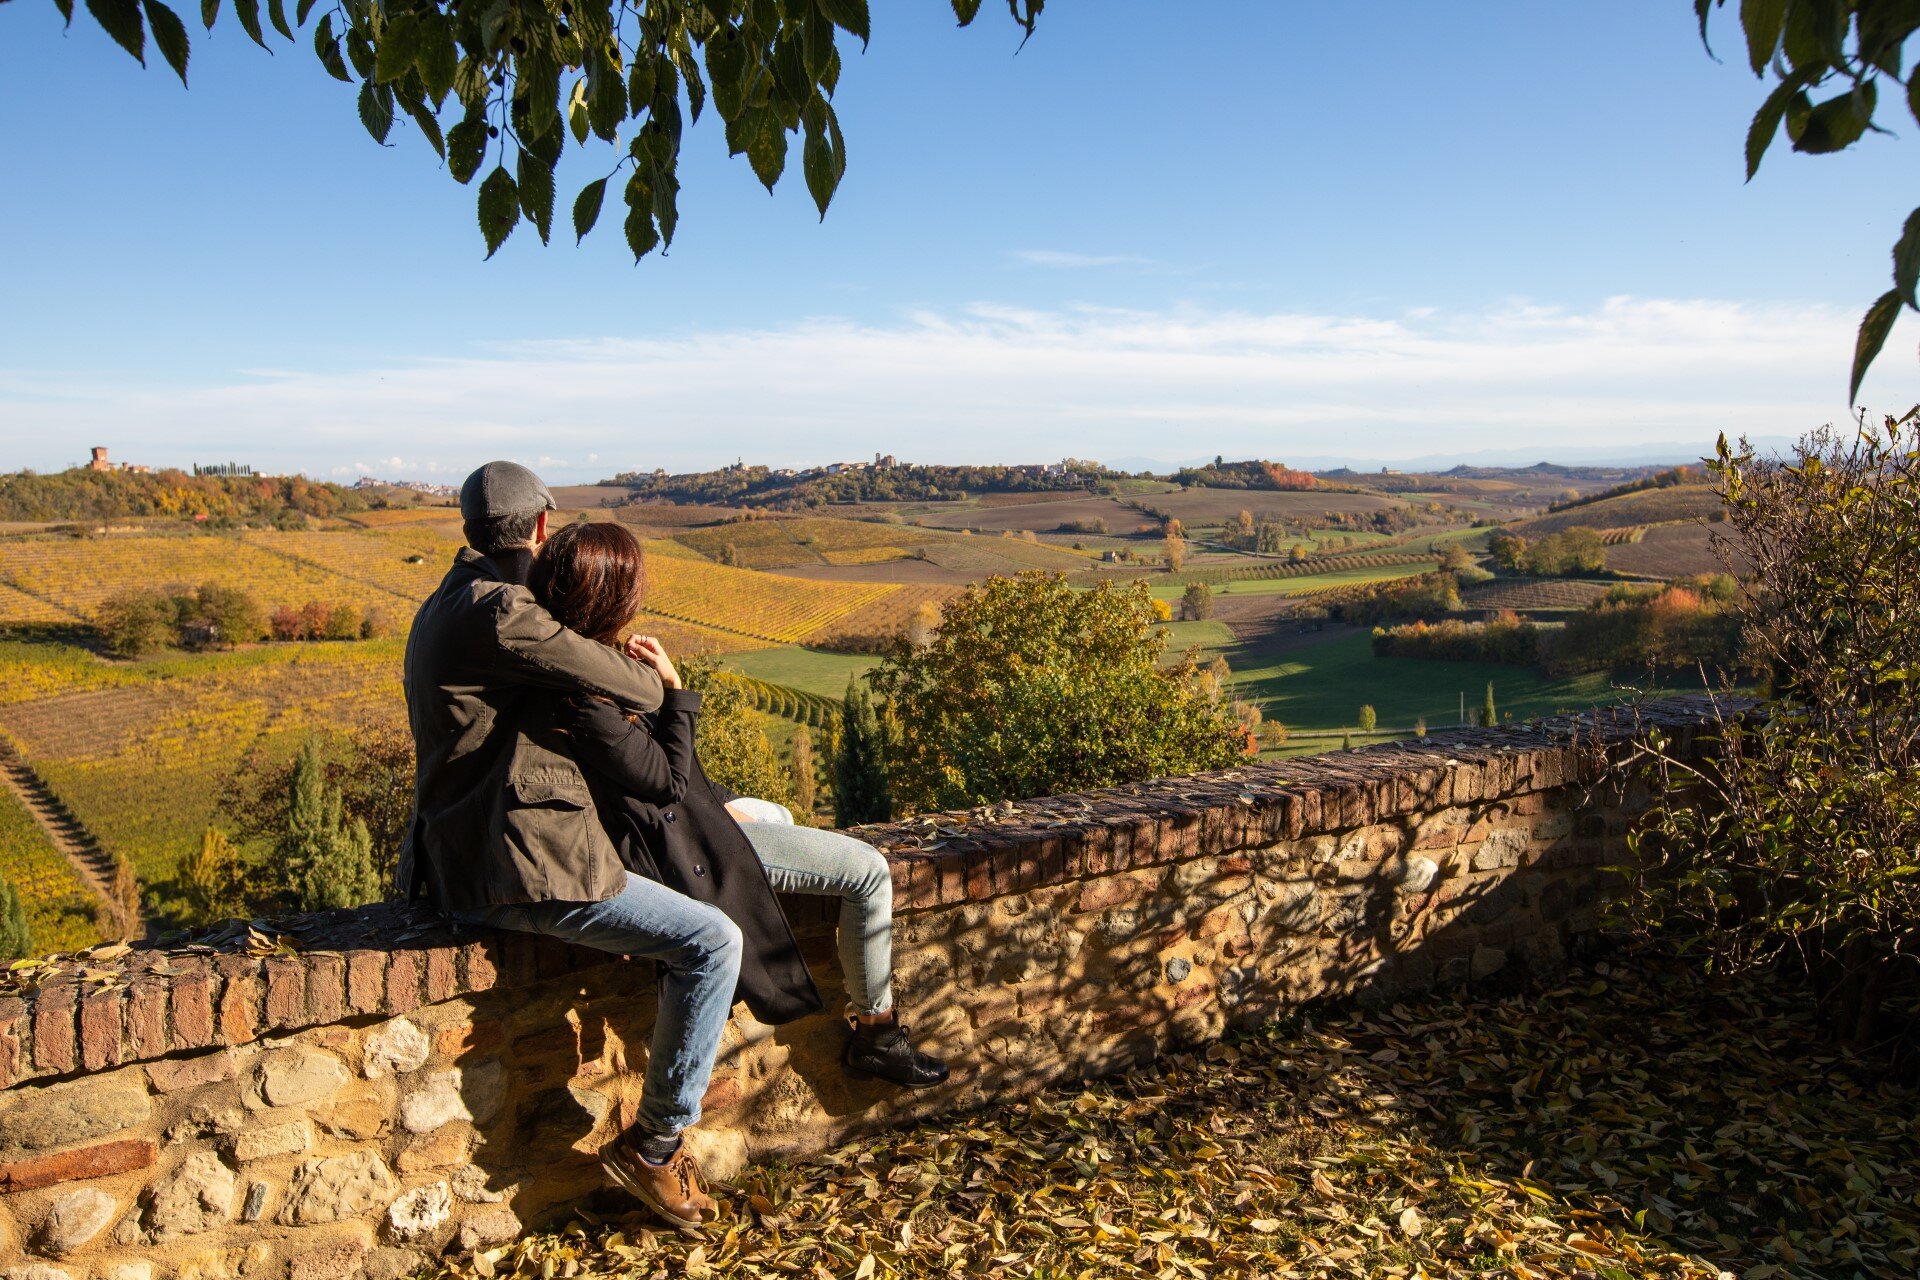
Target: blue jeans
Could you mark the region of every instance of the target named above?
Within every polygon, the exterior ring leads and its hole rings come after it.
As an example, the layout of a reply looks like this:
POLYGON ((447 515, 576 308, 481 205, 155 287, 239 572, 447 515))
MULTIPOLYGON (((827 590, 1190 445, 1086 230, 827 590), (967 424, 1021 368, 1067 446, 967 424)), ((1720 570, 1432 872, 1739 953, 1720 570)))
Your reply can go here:
POLYGON ((739 822, 776 891, 838 897, 840 901, 838 928, 839 957, 852 1013, 879 1014, 891 1009, 891 914, 894 887, 889 863, 873 846, 836 831, 794 825, 785 808, 765 801, 751 801, 752 811, 774 819, 739 822))
POLYGON ((719 910, 628 871, 622 892, 598 902, 549 901, 499 905, 457 914, 468 922, 495 928, 547 934, 577 945, 654 960, 661 971, 659 1005, 636 1123, 643 1130, 668 1136, 696 1123, 736 988, 743 951, 741 930, 719 910))

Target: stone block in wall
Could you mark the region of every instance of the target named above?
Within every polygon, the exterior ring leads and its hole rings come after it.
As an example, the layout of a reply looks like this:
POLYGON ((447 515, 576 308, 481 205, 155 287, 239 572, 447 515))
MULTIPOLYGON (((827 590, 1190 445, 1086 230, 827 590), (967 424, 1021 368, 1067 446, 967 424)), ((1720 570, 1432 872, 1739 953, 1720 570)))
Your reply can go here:
POLYGON ((0 1094, 0 1160, 121 1133, 145 1122, 153 1111, 149 1097, 135 1076, 118 1074, 22 1088, 0 1094))
POLYGON ((399 1191, 399 1184, 383 1160, 374 1151, 358 1150, 343 1155, 304 1161, 296 1171, 278 1220, 289 1225, 311 1225, 365 1217, 383 1211, 399 1191))
POLYGON ((235 1215, 238 1186, 234 1171, 212 1152, 192 1152, 148 1189, 143 1224, 150 1240, 163 1243, 178 1237, 203 1233, 230 1221, 235 1215))

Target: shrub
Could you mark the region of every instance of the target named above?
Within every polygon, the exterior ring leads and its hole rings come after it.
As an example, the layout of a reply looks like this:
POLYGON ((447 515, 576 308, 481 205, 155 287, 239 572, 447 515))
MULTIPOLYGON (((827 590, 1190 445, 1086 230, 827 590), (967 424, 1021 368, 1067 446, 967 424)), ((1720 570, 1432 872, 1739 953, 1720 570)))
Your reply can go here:
POLYGON ((922 650, 898 643, 872 678, 898 734, 888 773, 898 796, 917 808, 945 808, 1086 788, 1228 765, 1242 756, 1247 739, 1229 709, 1200 693, 1191 656, 1163 670, 1164 635, 1154 629, 1150 597, 1143 581, 1119 590, 1107 582, 1076 592, 1061 575, 1030 572, 977 584, 948 603, 933 643, 922 650))
POLYGON ((1183 594, 1181 614, 1183 618, 1190 620, 1203 620, 1211 618, 1214 609, 1213 592, 1211 586, 1205 582, 1192 582, 1186 586, 1183 594))
POLYGON ((1418 622, 1389 629, 1375 628, 1372 648, 1376 655, 1433 660, 1489 662, 1528 666, 1540 660, 1542 629, 1507 610, 1489 620, 1469 623, 1458 619, 1444 619, 1437 623, 1418 622))
POLYGON ((210 582, 202 584, 196 591, 176 597, 177 618, 184 643, 228 646, 260 640, 267 633, 264 613, 257 600, 244 590, 210 582))
POLYGON ((679 663, 685 685, 703 694, 696 734, 696 745, 704 772, 714 781, 741 794, 791 806, 790 777, 764 731, 756 721, 740 682, 726 677, 710 659, 686 659, 679 663))
POLYGON ((1644 743, 1660 801, 1635 835, 1635 850, 1650 870, 1635 879, 1630 911, 1639 921, 1675 927, 1690 949, 1719 965, 1793 964, 1812 973, 1826 1025, 1851 1042, 1895 1035, 1914 1050, 1920 1003, 1915 961, 1920 951, 1920 615, 1920 416, 1912 413, 1843 437, 1826 428, 1803 439, 1783 462, 1720 442, 1711 473, 1728 515, 1713 544, 1723 563, 1751 566, 1733 605, 1750 652, 1773 691, 1766 714, 1722 725, 1718 754, 1702 765, 1674 760, 1662 735, 1650 733, 1644 743))
POLYGON ((166 591, 156 588, 140 588, 120 592, 104 601, 95 613, 94 625, 106 649, 118 657, 135 657, 156 651, 174 642, 178 635, 178 611, 173 597, 166 591))
POLYGON ((1364 733, 1371 733, 1377 726, 1377 714, 1375 708, 1369 704, 1363 704, 1359 709, 1357 721, 1358 728, 1364 733))
POLYGON ((190 926, 206 925, 246 915, 257 892, 249 878, 246 865, 223 831, 210 827, 205 831, 198 851, 181 859, 177 878, 182 906, 183 922, 190 926))

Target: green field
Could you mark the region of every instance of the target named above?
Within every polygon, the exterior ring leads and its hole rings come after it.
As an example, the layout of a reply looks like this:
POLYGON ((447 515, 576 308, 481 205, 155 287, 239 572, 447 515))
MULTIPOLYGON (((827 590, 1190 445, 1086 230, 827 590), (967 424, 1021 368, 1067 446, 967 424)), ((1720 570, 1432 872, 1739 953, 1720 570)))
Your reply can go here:
POLYGON ((879 659, 872 655, 836 653, 797 646, 783 646, 726 655, 724 665, 743 674, 805 692, 836 699, 844 695, 848 680, 878 665, 879 659))
POLYGON ((1497 710, 1515 721, 1617 701, 1625 695, 1604 672, 1555 679, 1531 668, 1492 664, 1375 657, 1367 631, 1351 630, 1277 653, 1237 643, 1208 649, 1202 656, 1223 655, 1232 669, 1236 695, 1259 705, 1264 713, 1299 731, 1344 730, 1355 725, 1361 704, 1374 706, 1381 729, 1410 729, 1419 717, 1433 730, 1459 725, 1462 697, 1469 713, 1482 705, 1489 680, 1494 684, 1497 710))

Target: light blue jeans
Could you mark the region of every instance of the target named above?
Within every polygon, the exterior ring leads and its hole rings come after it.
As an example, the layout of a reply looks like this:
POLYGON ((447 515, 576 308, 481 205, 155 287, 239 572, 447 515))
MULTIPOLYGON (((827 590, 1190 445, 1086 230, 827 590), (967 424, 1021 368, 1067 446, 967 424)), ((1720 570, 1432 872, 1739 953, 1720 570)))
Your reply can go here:
POLYGON ((793 825, 790 811, 769 801, 734 801, 750 810, 758 820, 739 823, 777 892, 839 897, 838 950, 851 1013, 876 1015, 892 1009, 891 916, 893 885, 889 864, 875 847, 836 831, 793 825))
POLYGON ((732 1004, 742 957, 742 936, 738 927, 716 907, 698 902, 659 883, 627 872, 623 891, 598 902, 551 901, 498 905, 457 914, 471 923, 502 929, 547 934, 578 945, 655 960, 660 970, 660 997, 636 1125, 649 1132, 670 1135, 696 1123, 732 1004))

